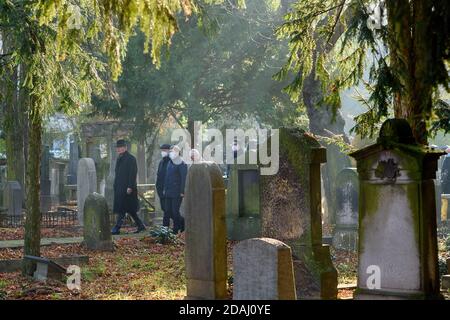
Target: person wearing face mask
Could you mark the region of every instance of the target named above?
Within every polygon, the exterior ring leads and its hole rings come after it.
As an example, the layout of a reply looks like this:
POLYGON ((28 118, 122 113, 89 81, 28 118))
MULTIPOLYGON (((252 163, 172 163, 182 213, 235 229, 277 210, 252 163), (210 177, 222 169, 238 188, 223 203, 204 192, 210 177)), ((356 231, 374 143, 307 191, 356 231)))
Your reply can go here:
POLYGON ((173 232, 176 234, 184 231, 184 220, 180 213, 180 209, 184 193, 185 185, 187 174, 187 166, 180 156, 180 148, 174 145, 171 149, 169 154, 170 160, 167 165, 167 167, 164 184, 163 195, 165 199, 165 206, 166 212, 163 221, 163 226, 169 227, 170 221, 170 217, 173 221, 173 232))
POLYGON ((171 148, 171 144, 162 144, 160 147, 162 160, 159 163, 157 172, 156 187, 157 193, 160 200, 160 205, 162 210, 164 214, 163 219, 163 225, 168 226, 170 221, 170 217, 166 214, 165 203, 165 198, 163 192, 164 190, 165 174, 166 176, 167 166, 170 160, 169 153, 171 148))

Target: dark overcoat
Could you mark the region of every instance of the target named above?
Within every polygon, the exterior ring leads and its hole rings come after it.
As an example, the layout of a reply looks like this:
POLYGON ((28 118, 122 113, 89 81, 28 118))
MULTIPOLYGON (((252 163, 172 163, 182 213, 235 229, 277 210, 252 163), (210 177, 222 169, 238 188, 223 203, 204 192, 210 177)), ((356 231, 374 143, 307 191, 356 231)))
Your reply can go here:
POLYGON ((137 165, 136 158, 127 151, 120 156, 119 156, 116 162, 114 186, 114 202, 113 209, 114 213, 134 213, 138 211, 139 207, 137 188, 137 165), (132 188, 132 194, 127 194, 127 188, 132 188))
POLYGON ((173 198, 180 197, 184 192, 187 174, 187 165, 183 161, 177 165, 170 160, 167 167, 164 185, 164 197, 169 198, 173 198))
POLYGON ((164 189, 165 178, 167 170, 167 166, 170 161, 170 159, 167 155, 167 157, 162 158, 158 166, 157 176, 156 183, 156 188, 159 198, 163 198, 164 197, 163 193, 164 189))

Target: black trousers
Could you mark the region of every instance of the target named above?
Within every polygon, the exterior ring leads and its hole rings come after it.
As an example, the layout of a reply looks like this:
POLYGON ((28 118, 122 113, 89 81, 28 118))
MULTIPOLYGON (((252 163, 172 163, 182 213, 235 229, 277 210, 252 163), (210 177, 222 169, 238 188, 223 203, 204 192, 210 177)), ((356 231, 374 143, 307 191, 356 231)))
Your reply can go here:
POLYGON ((173 221, 173 232, 176 234, 184 231, 184 219, 180 213, 180 209, 183 197, 166 197, 165 200, 164 209, 163 226, 168 227, 170 226, 170 219, 174 220, 173 221))
MULTIPOLYGON (((112 231, 115 232, 119 232, 121 228, 126 216, 126 212, 121 212, 116 214, 118 215, 116 224, 113 229, 112 231)), ((128 215, 129 214, 136 224, 139 231, 145 229, 145 226, 135 211, 131 213, 129 211, 128 215)))

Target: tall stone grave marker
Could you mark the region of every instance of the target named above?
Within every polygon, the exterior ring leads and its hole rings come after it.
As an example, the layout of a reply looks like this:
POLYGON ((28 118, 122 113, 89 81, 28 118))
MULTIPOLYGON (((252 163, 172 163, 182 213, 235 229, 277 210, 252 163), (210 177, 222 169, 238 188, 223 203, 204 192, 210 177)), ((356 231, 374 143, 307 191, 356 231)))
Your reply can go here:
POLYGON ((187 283, 187 299, 225 299, 227 294, 226 286, 227 274, 226 232, 225 213, 225 189, 221 171, 215 163, 192 164, 189 170, 186 184, 185 209, 185 256, 187 283))
POLYGON ((279 134, 279 146, 281 151, 279 157, 279 170, 277 174, 261 176, 261 202, 262 236, 277 239, 290 246, 294 257, 294 269, 296 281, 297 299, 335 299, 337 295, 337 272, 332 263, 328 245, 322 245, 321 194, 321 176, 320 167, 326 160, 326 152, 315 139, 302 130, 281 128, 279 134))
POLYGON ((102 251, 112 251, 113 247, 112 236, 110 230, 110 218, 108 206, 104 197, 97 193, 88 194, 84 204, 84 226, 83 230, 84 236, 84 244, 88 249, 102 251))
POLYGON ((115 168, 117 160, 117 153, 115 149, 115 144, 113 140, 113 137, 111 136, 108 141, 109 152, 110 162, 109 171, 108 175, 106 179, 105 190, 105 195, 108 205, 109 209, 112 210, 113 208, 114 197, 114 193, 113 186, 115 178, 115 168))
POLYGON ((355 299, 414 299, 437 298, 439 294, 439 282, 437 249, 436 216, 434 181, 438 158, 442 153, 417 144, 413 138, 412 131, 407 121, 403 119, 389 119, 382 126, 377 143, 350 154, 356 159, 360 183, 359 204, 359 218, 358 287, 354 294, 355 299))
POLYGON ((450 194, 450 156, 446 156, 443 161, 441 172, 440 182, 441 188, 441 194, 450 194))
POLYGON ((296 282, 297 299, 335 299, 337 295, 337 272, 332 263, 328 245, 322 245, 321 194, 321 180, 320 165, 326 161, 326 152, 315 139, 302 130, 281 128, 279 134, 279 145, 281 151, 279 157, 279 172, 275 175, 261 176, 261 200, 262 236, 277 239, 290 246, 294 257, 294 270, 296 282))
POLYGON ((291 249, 285 244, 278 240, 267 238, 254 238, 239 242, 233 249, 233 300, 296 300, 296 294, 293 267, 291 249))
POLYGON ((335 220, 336 224, 333 236, 333 246, 340 249, 357 250, 358 220, 358 202, 359 182, 356 168, 345 168, 336 176, 336 193, 335 206, 337 210, 335 220))
POLYGON ((241 164, 229 165, 229 172, 227 190, 227 214, 226 218, 227 224, 227 235, 229 240, 242 240, 260 236, 261 232, 260 197, 260 170, 257 165, 241 164))
POLYGON ((40 208, 41 212, 49 212, 52 204, 51 190, 50 171, 50 146, 44 146, 43 148, 41 160, 40 177, 40 208))
POLYGON ((69 163, 68 167, 67 184, 70 185, 76 185, 77 183, 77 173, 79 157, 80 156, 79 147, 78 143, 77 138, 74 134, 73 136, 71 136, 70 144, 69 163))
POLYGON ((79 160, 77 172, 78 173, 77 182, 77 196, 78 218, 80 225, 83 225, 84 219, 84 204, 87 197, 91 194, 97 191, 97 181, 95 164, 93 159, 89 158, 83 158, 79 160))
POLYGON ((19 182, 17 181, 9 181, 4 184, 3 205, 7 209, 6 213, 9 215, 22 215, 22 205, 24 197, 24 194, 19 182))

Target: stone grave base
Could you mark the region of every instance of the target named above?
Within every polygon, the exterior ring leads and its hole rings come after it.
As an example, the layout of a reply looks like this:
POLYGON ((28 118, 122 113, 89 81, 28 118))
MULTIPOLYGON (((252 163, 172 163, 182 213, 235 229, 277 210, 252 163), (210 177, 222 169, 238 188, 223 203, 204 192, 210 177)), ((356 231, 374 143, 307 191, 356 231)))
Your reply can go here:
POLYGON ((361 288, 357 288, 354 293, 354 300, 439 300, 444 299, 442 295, 434 296, 426 296, 423 292, 419 291, 401 291, 377 290, 375 289, 373 290, 361 288))

